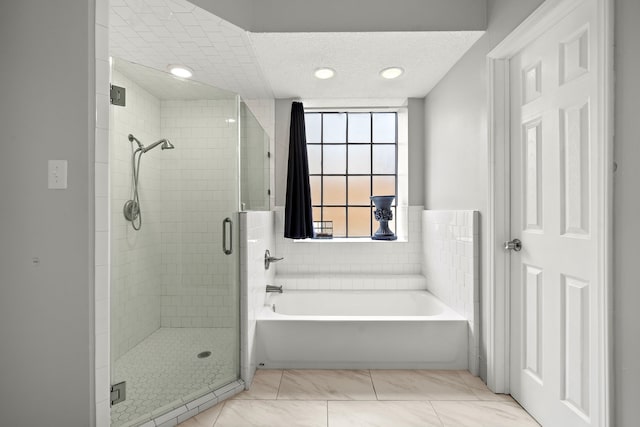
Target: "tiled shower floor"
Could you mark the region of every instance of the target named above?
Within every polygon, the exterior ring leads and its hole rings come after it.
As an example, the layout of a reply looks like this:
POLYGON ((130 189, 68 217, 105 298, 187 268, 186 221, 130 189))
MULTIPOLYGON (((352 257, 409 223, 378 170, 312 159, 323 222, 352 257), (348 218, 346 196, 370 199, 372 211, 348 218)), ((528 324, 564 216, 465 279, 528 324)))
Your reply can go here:
POLYGON ((130 426, 155 417, 182 403, 187 403, 205 393, 237 379, 238 347, 236 333, 233 328, 160 328, 116 361, 113 368, 112 384, 126 380, 126 400, 113 406, 111 410, 112 426, 130 426), (197 358, 198 353, 210 350, 211 356, 204 358, 197 358))

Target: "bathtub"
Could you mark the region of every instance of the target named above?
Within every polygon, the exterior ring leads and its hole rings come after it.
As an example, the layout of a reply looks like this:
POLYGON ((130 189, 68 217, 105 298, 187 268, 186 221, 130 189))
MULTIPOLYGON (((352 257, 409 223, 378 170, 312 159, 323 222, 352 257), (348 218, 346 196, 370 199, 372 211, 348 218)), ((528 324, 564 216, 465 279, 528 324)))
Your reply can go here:
POLYGON ((281 294, 268 294, 265 305, 257 317, 256 352, 258 366, 265 368, 371 369, 468 369, 468 321, 426 291, 306 291, 286 290, 281 294))

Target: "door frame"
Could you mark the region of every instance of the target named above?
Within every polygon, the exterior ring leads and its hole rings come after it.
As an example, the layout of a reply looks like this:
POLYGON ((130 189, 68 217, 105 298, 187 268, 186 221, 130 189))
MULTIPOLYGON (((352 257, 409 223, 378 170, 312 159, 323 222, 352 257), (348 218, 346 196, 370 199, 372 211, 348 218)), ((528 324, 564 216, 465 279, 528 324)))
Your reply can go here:
MULTIPOLYGON (((487 55, 488 97, 488 152, 489 166, 488 189, 487 264, 487 293, 484 298, 487 311, 485 330, 487 370, 487 383, 490 389, 498 393, 509 393, 510 337, 509 323, 510 315, 510 269, 508 252, 503 249, 502 243, 511 239, 510 220, 510 152, 509 148, 510 118, 509 61, 512 57, 556 23, 584 0, 547 0, 487 55)), ((594 358, 599 367, 601 388, 597 389, 600 419, 593 421, 596 426, 612 426, 611 402, 612 398, 612 293, 613 177, 614 168, 613 155, 613 33, 614 26, 613 0, 595 0, 597 9, 595 35, 601 59, 593 64, 598 73, 598 107, 596 118, 598 131, 597 140, 605 142, 595 147, 594 153, 598 186, 595 190, 598 215, 601 221, 595 225, 595 233, 599 242, 597 263, 598 267, 598 279, 602 285, 600 297, 602 303, 597 312, 598 322, 602 327, 598 334, 598 353, 594 358)))

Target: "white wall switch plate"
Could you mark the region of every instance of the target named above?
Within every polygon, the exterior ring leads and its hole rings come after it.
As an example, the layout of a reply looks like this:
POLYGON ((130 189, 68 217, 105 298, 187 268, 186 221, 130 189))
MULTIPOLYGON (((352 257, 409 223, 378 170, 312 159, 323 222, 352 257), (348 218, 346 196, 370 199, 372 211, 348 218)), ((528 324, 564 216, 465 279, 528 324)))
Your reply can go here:
POLYGON ((67 189, 67 160, 48 160, 48 189, 67 189))

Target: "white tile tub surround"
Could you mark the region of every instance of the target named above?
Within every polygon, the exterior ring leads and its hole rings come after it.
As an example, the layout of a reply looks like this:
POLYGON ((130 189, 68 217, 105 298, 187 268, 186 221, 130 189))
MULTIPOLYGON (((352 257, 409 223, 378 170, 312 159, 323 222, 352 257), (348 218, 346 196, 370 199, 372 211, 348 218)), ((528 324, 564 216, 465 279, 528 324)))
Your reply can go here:
POLYGON ((379 274, 346 273, 324 274, 317 273, 311 274, 278 274, 275 279, 276 285, 282 285, 284 290, 402 290, 423 290, 427 288, 426 279, 422 274, 379 274))
POLYGON ((241 308, 241 376, 247 386, 251 386, 256 367, 256 317, 263 307, 265 302, 265 285, 274 283, 275 267, 265 270, 264 265, 264 255, 267 248, 275 257, 274 232, 274 212, 269 210, 264 212, 240 212, 240 252, 241 308))
MULTIPOLYGON (((286 258, 276 265, 277 276, 298 275, 358 275, 362 274, 413 275, 420 275, 422 271, 422 249, 421 218, 422 206, 410 206, 407 210, 407 227, 399 237, 399 241, 372 241, 368 239, 358 239, 352 243, 347 241, 313 240, 294 241, 283 237, 284 223, 284 207, 276 207, 276 241, 277 255, 286 258)), ((399 208, 398 215, 404 215, 403 209, 399 208)), ((391 281, 388 286, 392 289, 396 289, 391 281)))
POLYGON ((161 212, 162 238, 161 244, 162 272, 161 322, 163 327, 234 327, 237 321, 233 308, 236 295, 234 272, 228 258, 219 248, 222 237, 222 222, 225 217, 231 217, 238 204, 237 184, 235 178, 237 170, 231 169, 237 162, 237 123, 230 123, 228 119, 236 116, 236 99, 222 100, 198 100, 192 101, 162 100, 160 109, 162 137, 169 138, 177 148, 161 153, 162 177, 162 208, 161 212))
POLYGON ((478 376, 479 334, 479 211, 443 211, 425 210, 422 214, 422 240, 423 246, 422 271, 426 278, 427 289, 445 303, 467 319, 469 323, 469 371, 478 376))

